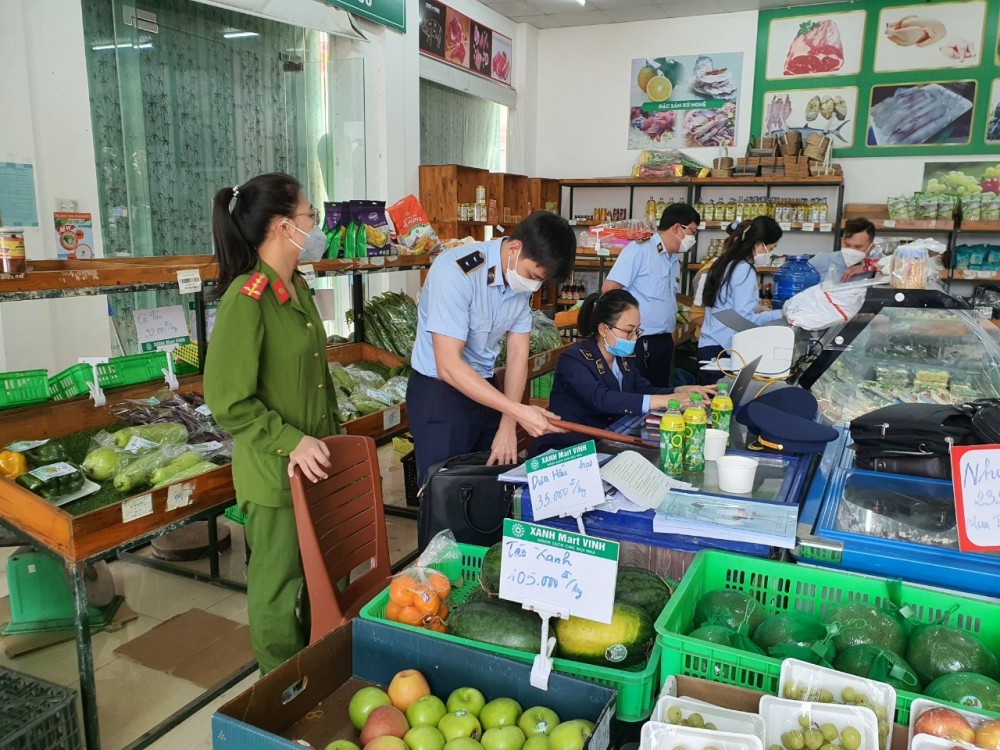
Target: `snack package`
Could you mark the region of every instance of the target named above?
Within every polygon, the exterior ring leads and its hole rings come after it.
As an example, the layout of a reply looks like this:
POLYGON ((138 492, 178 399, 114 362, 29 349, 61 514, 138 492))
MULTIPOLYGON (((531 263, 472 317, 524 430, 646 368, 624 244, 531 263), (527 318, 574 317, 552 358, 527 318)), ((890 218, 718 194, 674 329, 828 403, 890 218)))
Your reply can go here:
POLYGON ((408 195, 388 208, 387 213, 396 233, 400 246, 405 249, 400 252, 417 255, 437 253, 441 248, 440 239, 431 225, 426 213, 416 197, 412 195, 408 195))
POLYGON ((384 201, 359 200, 351 200, 350 205, 351 216, 359 224, 356 254, 364 243, 363 255, 357 257, 375 257, 388 255, 390 228, 386 215, 384 201))
POLYGON ((414 564, 393 577, 389 590, 389 599, 385 613, 386 619, 439 632, 447 632, 446 622, 450 609, 452 587, 461 583, 461 553, 451 531, 446 529, 435 536, 414 564))
POLYGON ((962 216, 964 221, 977 221, 981 220, 982 202, 982 196, 979 194, 963 197, 961 200, 962 216))
POLYGON ((346 231, 346 225, 349 220, 350 214, 348 202, 324 202, 324 208, 325 220, 323 224, 323 230, 327 237, 327 250, 324 257, 332 259, 343 257, 346 231))

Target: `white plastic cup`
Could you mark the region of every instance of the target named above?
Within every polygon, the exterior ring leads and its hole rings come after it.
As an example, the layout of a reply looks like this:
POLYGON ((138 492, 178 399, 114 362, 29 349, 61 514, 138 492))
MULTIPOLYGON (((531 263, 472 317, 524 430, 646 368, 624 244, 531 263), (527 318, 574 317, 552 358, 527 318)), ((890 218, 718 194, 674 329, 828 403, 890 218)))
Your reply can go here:
POLYGON ((728 432, 721 430, 710 428, 706 430, 704 448, 704 457, 706 461, 715 461, 725 454, 728 438, 728 432))
POLYGON ((719 488, 724 492, 735 494, 746 494, 752 491, 758 463, 757 459, 740 456, 725 455, 716 459, 719 478, 719 488))

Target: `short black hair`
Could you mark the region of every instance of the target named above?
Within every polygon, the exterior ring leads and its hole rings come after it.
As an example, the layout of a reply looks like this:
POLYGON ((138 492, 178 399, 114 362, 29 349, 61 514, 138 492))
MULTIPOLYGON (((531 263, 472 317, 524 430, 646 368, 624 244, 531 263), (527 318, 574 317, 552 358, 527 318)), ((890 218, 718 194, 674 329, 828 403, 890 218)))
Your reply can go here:
POLYGON ((692 223, 701 224, 701 219, 700 215, 691 205, 684 203, 674 203, 667 206, 661 214, 658 225, 658 230, 661 231, 671 228, 674 224, 679 224, 685 227, 692 223))
POLYGON ((866 233, 869 237, 869 241, 874 240, 876 231, 875 225, 869 220, 863 217, 857 217, 844 222, 843 236, 846 237, 861 233, 866 233))
POLYGON ((559 284, 569 276, 575 261, 577 242, 576 235, 566 219, 547 211, 537 211, 524 218, 517 226, 510 238, 521 242, 525 256, 541 266, 546 271, 546 281, 553 284, 559 284))

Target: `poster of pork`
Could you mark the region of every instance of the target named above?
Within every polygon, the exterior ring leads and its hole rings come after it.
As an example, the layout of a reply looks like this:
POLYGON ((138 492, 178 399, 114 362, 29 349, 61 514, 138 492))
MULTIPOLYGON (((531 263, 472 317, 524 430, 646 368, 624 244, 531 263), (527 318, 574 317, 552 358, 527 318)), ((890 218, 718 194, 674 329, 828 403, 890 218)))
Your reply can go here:
POLYGON ((981 58, 986 1, 978 0, 972 2, 961 2, 933 5, 925 4, 882 9, 879 18, 879 34, 876 46, 874 70, 878 72, 888 72, 948 68, 973 68, 978 66, 981 58))
POLYGON ((436 0, 420 0, 419 48, 421 53, 509 87, 511 83, 513 50, 510 38, 436 0))
POLYGON ((743 53, 714 53, 710 55, 690 55, 667 58, 633 58, 631 73, 628 149, 635 150, 674 148, 713 148, 734 146, 743 58, 743 53))
POLYGON ((771 21, 768 42, 766 76, 769 80, 796 78, 808 76, 855 75, 860 71, 865 26, 867 14, 861 10, 840 13, 822 14, 775 19, 771 21))

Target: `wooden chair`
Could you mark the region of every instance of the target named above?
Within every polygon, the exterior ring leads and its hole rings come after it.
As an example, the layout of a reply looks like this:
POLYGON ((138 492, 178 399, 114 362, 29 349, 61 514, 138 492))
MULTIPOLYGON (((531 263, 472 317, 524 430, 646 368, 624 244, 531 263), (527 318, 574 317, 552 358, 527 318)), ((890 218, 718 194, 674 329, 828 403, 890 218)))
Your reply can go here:
POLYGON ((311 612, 311 643, 359 615, 359 610, 387 585, 391 572, 378 460, 374 441, 370 437, 339 435, 324 439, 330 453, 331 467, 328 478, 315 484, 303 477, 298 466, 290 482, 298 536, 311 612), (343 586, 337 584, 349 579, 353 570, 367 563, 368 569, 343 586))

